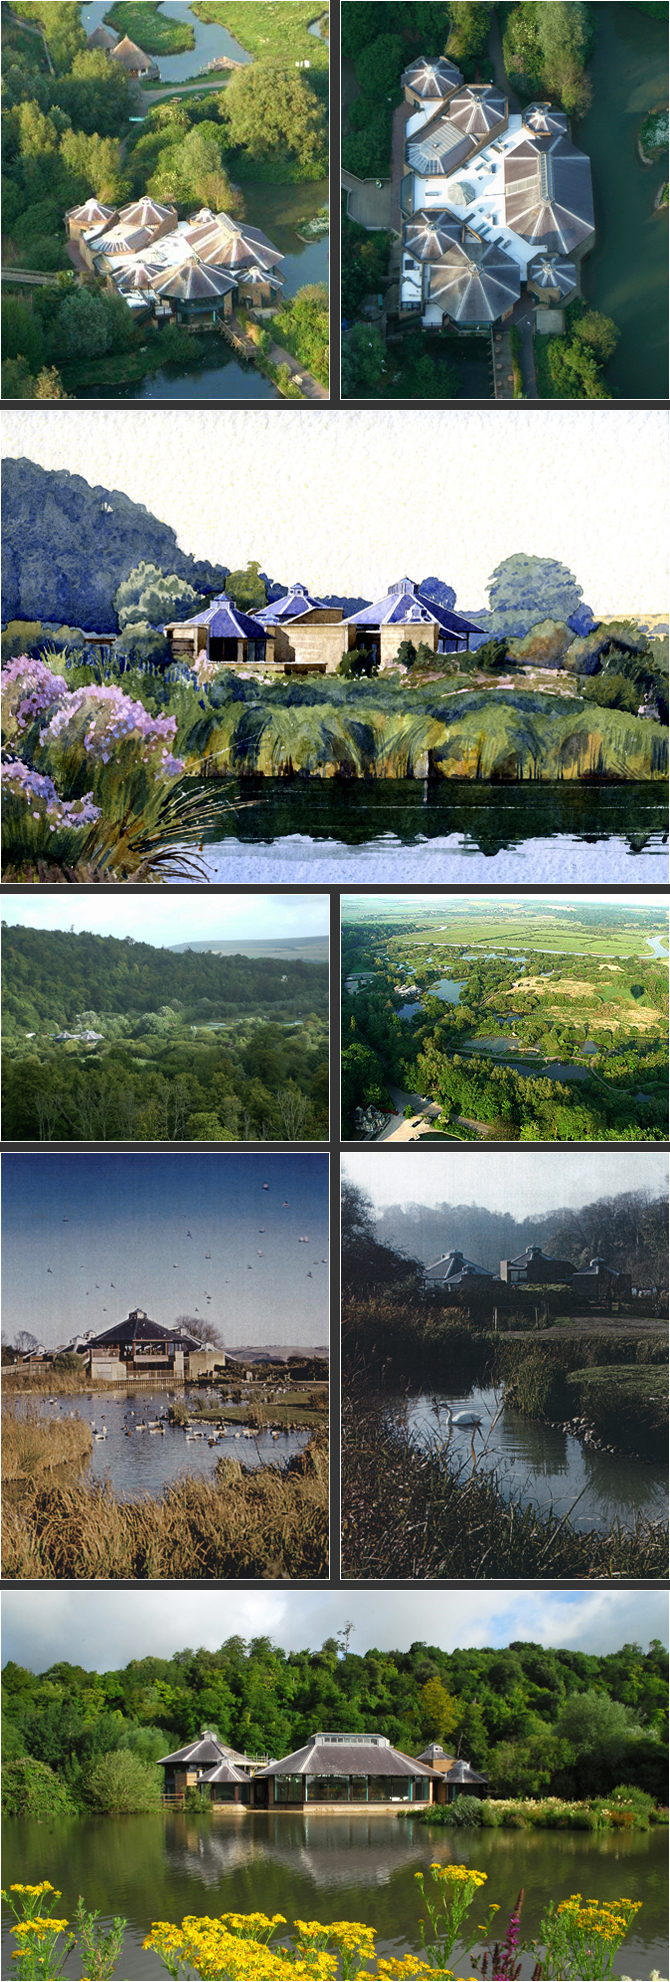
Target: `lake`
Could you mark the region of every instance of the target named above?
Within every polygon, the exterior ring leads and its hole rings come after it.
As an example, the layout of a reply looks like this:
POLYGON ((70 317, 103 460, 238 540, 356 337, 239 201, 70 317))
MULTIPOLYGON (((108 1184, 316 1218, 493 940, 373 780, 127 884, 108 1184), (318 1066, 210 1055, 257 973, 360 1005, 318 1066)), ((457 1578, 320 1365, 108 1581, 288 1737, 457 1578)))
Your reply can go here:
POLYGON ((621 398, 665 399, 668 391, 667 261, 668 211, 653 211, 654 197, 669 175, 667 153, 648 168, 638 160, 636 134, 650 108, 668 104, 667 21, 650 16, 640 6, 617 0, 617 4, 601 4, 593 10, 597 42, 589 70, 593 87, 593 106, 574 132, 575 142, 591 157, 595 199, 596 245, 582 265, 582 287, 589 304, 614 319, 621 331, 619 343, 605 374, 607 387, 621 398))
MULTIPOLYGON (((122 1385, 120 1396, 111 1391, 81 1397, 56 1399, 56 1408, 45 1406, 44 1416, 66 1418, 74 1411, 100 1431, 106 1423, 108 1436, 103 1440, 94 1440, 90 1464, 82 1472, 81 1479, 85 1485, 108 1477, 117 1494, 133 1501, 146 1495, 159 1496, 163 1489, 186 1474, 213 1479, 218 1458, 233 1458, 249 1468, 285 1460, 305 1448, 310 1431, 280 1433, 275 1440, 270 1432, 245 1436, 242 1423, 234 1424, 212 1449, 206 1437, 187 1443, 183 1428, 166 1425, 165 1433, 150 1433, 144 1426, 167 1415, 169 1398, 167 1391, 144 1391, 130 1397, 122 1385)), ((204 1398, 183 1391, 175 1393, 195 1415, 204 1398)), ((219 1393, 215 1391, 206 1404, 216 1407, 219 1393)))
MULTIPOLYGON (((160 13, 175 20, 187 22, 194 30, 195 42, 193 49, 172 55, 161 55, 154 58, 159 66, 161 83, 176 84, 200 75, 215 56, 226 54, 239 63, 246 64, 253 59, 229 33, 227 29, 218 23, 202 23, 185 0, 169 0, 158 9, 160 13)), ((85 4, 81 11, 82 24, 87 35, 104 22, 111 5, 111 0, 92 0, 92 4, 85 4)))
MULTIPOLYGON (((476 1436, 477 1470, 497 1474, 500 1491, 507 1501, 514 1499, 523 1507, 533 1505, 562 1519, 579 1495, 583 1495, 570 1520, 577 1531, 606 1530, 615 1519, 630 1527, 635 1511, 653 1519, 668 1519, 668 1466, 595 1450, 572 1435, 504 1407, 494 1430, 490 1430, 501 1406, 502 1390, 474 1387, 463 1396, 434 1392, 410 1393, 407 1406, 409 1427, 418 1438, 447 1436, 446 1404, 455 1412, 465 1409, 481 1414, 483 1438, 476 1436)), ((449 1447, 451 1460, 463 1459, 466 1477, 470 1475, 472 1430, 453 1429, 449 1447)))
POLYGON ((591 786, 526 784, 501 787, 455 781, 382 780, 259 779, 221 781, 222 822, 211 831, 202 858, 206 879, 214 883, 416 883, 541 882, 599 884, 626 881, 630 886, 667 883, 667 786, 662 785, 591 786))
MULTIPOLYGON (((58 1820, 51 1825, 4 1820, 2 1828, 4 1883, 50 1881, 63 1895, 63 1916, 71 1919, 79 1891, 89 1908, 99 1908, 105 1925, 116 1912, 130 1922, 115 1977, 132 1976, 134 1982, 157 1982, 156 1957, 141 1949, 152 1920, 180 1921, 187 1913, 217 1915, 227 1910, 277 1912, 288 1918, 363 1920, 377 1928, 379 1954, 395 1957, 419 1950, 419 1895, 414 1875, 434 1862, 468 1864, 487 1872, 486 1899, 500 1902, 503 1931, 520 1887, 524 1887, 523 1931, 528 1938, 536 1933, 547 1905, 580 1890, 601 1901, 624 1895, 643 1904, 627 1942, 614 1961, 613 1974, 649 1978, 654 1967, 667 1976, 667 1831, 629 1833, 461 1831, 456 1834, 409 1819, 370 1815, 303 1815, 229 1811, 214 1819, 168 1811, 155 1816, 58 1820)), ((454 1956, 455 1976, 470 1976, 471 1964, 454 1956)), ((10 1939, 4 1935, 4 1974, 11 1971, 10 1939)), ((76 1956, 62 1970, 67 1978, 80 1973, 76 1956)), ((524 1956, 522 1977, 532 1975, 533 1958, 524 1956)))

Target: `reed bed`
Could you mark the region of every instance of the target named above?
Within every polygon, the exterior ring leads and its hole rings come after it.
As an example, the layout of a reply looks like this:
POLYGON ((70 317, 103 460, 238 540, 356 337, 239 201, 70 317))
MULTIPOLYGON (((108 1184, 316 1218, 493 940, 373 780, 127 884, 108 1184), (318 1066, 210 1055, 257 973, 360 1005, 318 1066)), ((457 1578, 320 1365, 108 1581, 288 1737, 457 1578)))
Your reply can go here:
POLYGON ((504 1500, 495 1474, 480 1475, 470 1460, 458 1462, 440 1438, 415 1443, 400 1412, 367 1406, 349 1396, 343 1407, 342 1490, 342 1574, 349 1579, 538 1579, 661 1578, 667 1576, 668 1525, 636 1515, 629 1529, 614 1523, 607 1532, 579 1533, 568 1519, 504 1500))
MULTIPOLYGON (((2 1388, 4 1397, 75 1395, 99 1388, 91 1383, 84 1368, 79 1371, 71 1370, 56 1370, 53 1364, 46 1368, 35 1365, 16 1364, 2 1366, 2 1388)), ((100 1388, 109 1389, 108 1383, 100 1388)))
POLYGON ((3 1575, 19 1579, 158 1580, 253 1577, 263 1579, 323 1578, 328 1569, 328 1449, 325 1435, 316 1435, 303 1453, 283 1464, 248 1470, 230 1459, 219 1466, 215 1482, 187 1476, 168 1487, 160 1498, 129 1502, 119 1499, 108 1481, 87 1486, 36 1486, 5 1512, 3 1539, 3 1575))
POLYGON ((39 1480, 41 1476, 67 1466, 70 1470, 79 1469, 89 1460, 92 1449, 92 1434, 88 1424, 77 1415, 67 1419, 52 1421, 43 1417, 40 1405, 27 1399, 19 1404, 5 1403, 2 1413, 1 1477, 4 1483, 39 1480))

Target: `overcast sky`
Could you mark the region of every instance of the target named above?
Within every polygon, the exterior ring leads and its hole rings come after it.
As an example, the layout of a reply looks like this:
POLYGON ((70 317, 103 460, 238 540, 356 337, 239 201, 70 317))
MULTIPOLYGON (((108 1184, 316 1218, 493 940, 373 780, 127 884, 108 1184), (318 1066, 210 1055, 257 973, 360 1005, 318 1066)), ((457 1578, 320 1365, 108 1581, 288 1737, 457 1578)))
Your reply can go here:
POLYGON ((259 893, 251 895, 171 891, 170 896, 158 894, 148 901, 146 888, 135 894, 122 891, 110 898, 109 891, 74 901, 57 896, 41 896, 36 900, 28 899, 25 890, 20 893, 2 890, 2 919, 8 923, 36 929, 84 931, 165 946, 186 942, 214 940, 312 937, 329 932, 329 899, 328 895, 259 893))
POLYGON ((94 423, 86 410, 3 410, 4 452, 82 475, 89 483, 123 491, 176 530, 182 550, 234 567, 256 558, 271 575, 289 584, 300 580, 318 591, 378 598, 400 577, 437 575, 454 587, 461 608, 486 606, 486 582, 500 561, 517 551, 558 559, 571 569, 595 613, 667 611, 666 415, 609 406, 560 411, 517 408, 513 422, 494 409, 394 410, 390 408, 308 412, 298 420, 283 409, 201 411, 146 408, 97 410, 94 423), (207 487, 203 498, 203 462, 207 462, 207 487))
POLYGON ((564 1207, 577 1208, 604 1197, 639 1188, 657 1195, 668 1191, 668 1158, 665 1150, 646 1150, 636 1145, 626 1151, 578 1149, 525 1150, 515 1148, 513 1153, 460 1146, 457 1151, 379 1150, 345 1154, 342 1159, 342 1172, 369 1195, 378 1212, 387 1206, 416 1204, 431 1207, 445 1203, 456 1205, 476 1204, 495 1212, 509 1213, 520 1219, 564 1207))
POLYGON ((631 1641, 646 1647, 653 1636, 667 1642, 668 1599, 665 1592, 642 1590, 551 1591, 447 1591, 415 1585, 412 1589, 327 1592, 287 1590, 141 1590, 60 1590, 43 1585, 39 1591, 5 1590, 2 1596, 3 1656, 38 1671, 61 1659, 99 1670, 113 1669, 149 1655, 168 1657, 186 1646, 213 1650, 234 1633, 245 1637, 268 1635, 286 1650, 314 1649, 352 1620, 351 1650, 361 1654, 370 1648, 407 1650, 415 1640, 444 1648, 503 1646, 516 1639, 603 1654, 631 1641))
POLYGON ((48 1348, 71 1338, 75 1331, 104 1331, 139 1306, 158 1324, 172 1326, 179 1315, 198 1313, 214 1322, 227 1346, 277 1344, 324 1345, 328 1339, 328 1158, 323 1154, 274 1154, 251 1149, 247 1152, 197 1151, 6 1154, 2 1158, 3 1328, 10 1340, 24 1328, 48 1348))

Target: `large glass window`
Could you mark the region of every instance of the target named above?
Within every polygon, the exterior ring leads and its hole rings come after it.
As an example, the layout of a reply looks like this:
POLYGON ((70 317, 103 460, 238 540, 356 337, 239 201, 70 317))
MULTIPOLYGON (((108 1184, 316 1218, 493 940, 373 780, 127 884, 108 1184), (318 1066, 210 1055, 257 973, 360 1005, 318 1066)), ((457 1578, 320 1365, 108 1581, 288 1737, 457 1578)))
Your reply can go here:
POLYGON ((349 1776, 307 1776, 307 1797, 309 1801, 318 1802, 336 1802, 349 1800, 349 1776))
POLYGON ((414 1779, 411 1786, 414 1801, 430 1801, 430 1784, 429 1779, 425 1778, 414 1779))
POLYGON ((303 1790, 304 1778, 298 1774, 275 1777, 275 1800, 277 1804, 301 1804, 303 1800, 303 1790))
POLYGON ((367 1776, 352 1776, 350 1779, 351 1793, 351 1801, 367 1801, 368 1789, 368 1781, 367 1776))
POLYGON ((403 1777, 374 1776, 369 1778, 368 1801, 373 1802, 389 1802, 393 1800, 410 1800, 410 1783, 408 1779, 403 1777))

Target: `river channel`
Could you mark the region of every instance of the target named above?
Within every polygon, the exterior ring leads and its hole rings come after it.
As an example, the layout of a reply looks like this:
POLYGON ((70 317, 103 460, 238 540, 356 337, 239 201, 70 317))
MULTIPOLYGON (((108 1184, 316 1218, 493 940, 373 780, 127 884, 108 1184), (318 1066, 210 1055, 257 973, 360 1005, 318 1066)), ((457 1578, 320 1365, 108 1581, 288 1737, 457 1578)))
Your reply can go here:
MULTIPOLYGON (((72 1919, 78 1893, 108 1921, 116 1912, 128 1920, 125 1945, 113 1975, 139 1982, 157 1982, 156 1957, 141 1949, 152 1920, 180 1921, 185 1915, 217 1915, 229 1909, 283 1914, 290 1923, 296 1918, 365 1921, 377 1929, 379 1954, 395 1957, 419 1951, 419 1894, 414 1875, 432 1862, 469 1864, 487 1873, 486 1899, 500 1903, 503 1932, 520 1887, 524 1888, 523 1932, 528 1939, 537 1933, 545 1907, 579 1890, 600 1901, 624 1895, 642 1904, 629 1938, 614 1959, 613 1973, 646 1981, 654 1968, 667 1975, 667 1831, 625 1833, 477 1831, 450 1833, 398 1816, 232 1812, 210 1819, 170 1812, 153 1816, 59 1820, 47 1825, 28 1820, 3 1822, 4 1883, 49 1881, 64 1895, 58 1911, 72 1919)), ((460 1978, 472 1975, 471 1963, 456 1952, 453 1971, 460 1978)), ((3 1972, 8 1977, 12 1968, 9 1937, 5 1932, 3 1972)), ((80 1974, 76 1956, 64 1966, 66 1978, 80 1974)), ((532 1976, 533 1957, 523 1957, 522 1978, 532 1976)))
POLYGON ((641 7, 623 0, 604 1, 591 11, 596 28, 596 46, 589 70, 593 91, 593 107, 574 130, 575 141, 592 159, 597 243, 582 265, 583 292, 590 305, 613 318, 622 333, 615 354, 606 369, 606 386, 621 398, 665 399, 668 389, 667 255, 668 211, 654 211, 654 198, 668 177, 668 153, 646 168, 637 154, 637 132, 649 110, 668 104, 667 19, 656 19, 641 7))
POLYGON ((518 882, 667 884, 667 787, 663 784, 592 786, 522 784, 504 787, 443 781, 439 784, 410 780, 243 779, 226 779, 221 786, 221 821, 212 828, 201 858, 205 878, 212 883, 422 883, 518 882))
MULTIPOLYGON (((45 1405, 44 1414, 53 1419, 69 1417, 74 1410, 101 1435, 94 1438, 90 1463, 81 1472, 84 1485, 108 1478, 118 1496, 133 1500, 156 1495, 185 1474, 213 1479, 215 1466, 220 1457, 238 1460, 247 1468, 284 1461, 302 1450, 309 1439, 310 1431, 282 1432, 275 1437, 268 1431, 258 1433, 241 1422, 229 1423, 227 1433, 219 1438, 214 1425, 206 1428, 205 1435, 188 1441, 182 1427, 167 1425, 168 1393, 143 1391, 130 1397, 124 1389, 121 1396, 111 1391, 76 1398, 76 1408, 71 1397, 56 1398, 54 1406, 45 1405), (151 1433, 148 1426, 161 1420, 165 1430, 151 1433), (217 1442, 210 1446, 208 1437, 217 1438, 217 1442)), ((188 1392, 175 1393, 195 1414, 204 1401, 200 1395, 191 1403, 188 1392)), ((217 1408, 218 1392, 206 1400, 208 1408, 217 1408)))
MULTIPOLYGON (((328 282, 329 260, 328 235, 305 242, 297 230, 329 204, 328 179, 300 183, 276 184, 244 180, 244 218, 252 226, 267 234, 284 258, 280 268, 283 298, 291 299, 304 286, 328 282)), ((166 367, 128 387, 115 387, 113 398, 126 401, 210 399, 247 399, 277 402, 281 397, 274 384, 251 365, 239 360, 232 349, 220 339, 214 362, 191 368, 179 365, 166 367)), ((224 53, 243 65, 253 60, 221 24, 201 22, 186 0, 167 0, 161 11, 190 24, 195 32, 195 47, 178 55, 156 57, 162 84, 176 85, 201 75, 213 58, 224 53)), ((105 20, 111 0, 91 0, 81 11, 82 25, 88 35, 105 20)), ((87 393, 90 398, 108 398, 108 387, 102 386, 87 393)), ((147 110, 153 100, 146 96, 147 110)))
MULTIPOLYGON (((447 1405, 456 1413, 463 1409, 481 1416, 483 1429, 474 1438, 478 1472, 495 1473, 504 1499, 525 1506, 531 1505, 562 1520, 578 1498, 570 1521, 577 1532, 604 1531, 616 1520, 625 1528, 631 1527, 636 1513, 651 1519, 668 1519, 668 1466, 663 1464, 595 1450, 570 1434, 504 1407, 502 1390, 474 1387, 462 1396, 436 1392, 409 1393, 408 1399, 389 1399, 404 1416, 415 1439, 422 1441, 448 1438, 447 1405)), ((472 1470, 472 1429, 453 1427, 448 1443, 449 1465, 462 1463, 466 1479, 472 1470)))

